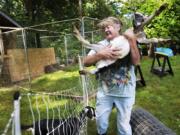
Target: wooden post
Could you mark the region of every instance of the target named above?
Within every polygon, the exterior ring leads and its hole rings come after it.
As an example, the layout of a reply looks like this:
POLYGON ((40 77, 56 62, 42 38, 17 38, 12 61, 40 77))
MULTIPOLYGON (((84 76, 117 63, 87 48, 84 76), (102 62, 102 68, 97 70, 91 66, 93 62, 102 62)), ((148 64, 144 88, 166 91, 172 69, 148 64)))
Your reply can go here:
POLYGON ((4 58, 4 49, 2 37, 2 31, 0 29, 0 76, 2 73, 3 64, 4 58))
POLYGON ((14 135, 21 135, 21 127, 20 124, 21 126, 20 121, 20 93, 19 92, 15 92, 14 95, 14 135))

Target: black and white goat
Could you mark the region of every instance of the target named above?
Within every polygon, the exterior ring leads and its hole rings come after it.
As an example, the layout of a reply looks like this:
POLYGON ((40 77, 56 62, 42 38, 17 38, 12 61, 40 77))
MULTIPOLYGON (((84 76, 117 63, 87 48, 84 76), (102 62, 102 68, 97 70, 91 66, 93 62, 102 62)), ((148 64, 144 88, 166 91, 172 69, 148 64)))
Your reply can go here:
POLYGON ((79 116, 75 117, 70 117, 66 119, 45 119, 38 121, 35 122, 34 125, 22 126, 21 127, 22 130, 31 130, 33 134, 34 135, 78 135, 80 131, 81 127, 81 125, 82 127, 84 122, 86 118, 86 117, 90 119, 96 118, 95 117, 95 109, 93 107, 87 106, 80 112, 79 116))

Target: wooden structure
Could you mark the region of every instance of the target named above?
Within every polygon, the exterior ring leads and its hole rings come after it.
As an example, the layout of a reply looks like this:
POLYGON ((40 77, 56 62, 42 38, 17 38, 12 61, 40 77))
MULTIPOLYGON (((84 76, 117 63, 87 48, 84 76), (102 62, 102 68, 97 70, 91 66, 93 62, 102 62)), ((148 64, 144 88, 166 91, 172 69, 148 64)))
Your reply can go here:
POLYGON ((0 76, 1 80, 0 81, 6 82, 10 79, 6 79, 10 77, 7 77, 6 75, 8 71, 8 69, 5 63, 7 63, 8 60, 7 51, 9 48, 14 48, 16 45, 14 41, 16 40, 16 33, 2 34, 3 32, 7 32, 11 30, 10 27, 13 28, 22 28, 19 24, 12 19, 4 13, 0 11, 0 28, 1 26, 0 31, 0 76), (3 30, 2 28, 3 26, 3 30))
POLYGON ((157 52, 155 52, 155 53, 152 64, 151 68, 151 72, 161 77, 162 77, 168 73, 172 75, 172 76, 174 75, 171 65, 169 58, 169 57, 168 55, 157 52), (158 66, 155 66, 155 62, 159 63, 158 64, 158 66), (160 58, 162 58, 162 63, 160 62, 160 58), (168 66, 168 69, 165 68, 168 66))
POLYGON ((142 86, 146 86, 146 83, 144 78, 143 73, 141 69, 141 66, 139 65, 138 64, 135 68, 136 79, 137 77, 136 82, 137 84, 141 84, 142 86))
MULTIPOLYGON (((49 65, 54 64, 56 63, 55 56, 54 48, 41 48, 41 46, 39 46, 28 48, 28 46, 26 45, 22 45, 24 44, 23 39, 23 35, 22 30, 24 30, 24 34, 26 34, 26 30, 16 22, 12 19, 2 12, 0 12, 0 32, 1 30, 0 37, 0 74, 1 78, 0 83, 3 84, 7 84, 20 81, 38 76, 42 74, 44 74, 44 70, 45 66, 49 65), (11 29, 16 29, 14 30, 11 29), (18 42, 20 41, 21 43, 18 42)), ((35 35, 37 35, 36 31, 35 33, 34 31, 35 35)))
MULTIPOLYGON (((141 69, 141 65, 139 64, 140 65, 136 65, 135 68, 136 82, 136 84, 141 84, 142 86, 146 86, 146 84, 143 73, 141 69)), ((141 49, 138 45, 139 55, 140 55, 140 59, 142 59, 141 49)))

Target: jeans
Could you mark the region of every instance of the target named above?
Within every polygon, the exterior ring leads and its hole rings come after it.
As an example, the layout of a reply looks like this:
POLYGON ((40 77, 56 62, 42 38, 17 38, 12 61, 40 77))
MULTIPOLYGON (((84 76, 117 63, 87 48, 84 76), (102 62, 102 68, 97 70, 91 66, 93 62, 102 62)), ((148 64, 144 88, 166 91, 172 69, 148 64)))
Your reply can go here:
POLYGON ((112 111, 113 106, 114 104, 117 110, 117 123, 118 135, 132 135, 132 132, 131 127, 129 122, 130 122, 131 111, 134 103, 135 102, 135 98, 133 97, 119 97, 106 95, 102 92, 100 91, 99 90, 97 94, 96 111, 96 118, 97 128, 98 134, 103 134, 107 132, 107 130, 109 122, 108 122, 111 111, 112 111))

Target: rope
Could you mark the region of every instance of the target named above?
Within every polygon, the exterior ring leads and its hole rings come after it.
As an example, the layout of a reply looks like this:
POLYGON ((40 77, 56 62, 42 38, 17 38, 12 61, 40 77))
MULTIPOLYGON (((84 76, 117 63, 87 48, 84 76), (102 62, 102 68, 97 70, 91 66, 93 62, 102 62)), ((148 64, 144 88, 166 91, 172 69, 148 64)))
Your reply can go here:
POLYGON ((59 128, 66 123, 68 119, 67 119, 59 125, 51 131, 46 134, 47 135, 51 134, 52 133, 56 130, 58 129, 56 128, 59 128))
MULTIPOLYGON (((26 95, 28 97, 29 105, 32 116, 33 122, 33 126, 35 130, 35 114, 32 107, 33 107, 32 105, 33 99, 32 101, 31 96, 35 96, 35 106, 37 114, 37 118, 39 123, 36 123, 39 125, 39 129, 38 129, 41 135, 42 135, 41 130, 41 126, 40 121, 42 120, 41 116, 42 117, 40 109, 41 105, 40 107, 41 102, 39 96, 42 97, 42 104, 45 104, 46 111, 47 125, 46 129, 47 127, 48 134, 54 134, 54 131, 60 130, 59 128, 62 126, 63 131, 66 132, 66 130, 72 130, 70 131, 72 134, 73 130, 69 129, 65 129, 67 128, 62 125, 64 125, 67 121, 71 126, 76 127, 75 122, 74 120, 69 121, 68 119, 69 118, 75 116, 73 114, 75 113, 75 109, 70 109, 74 111, 73 112, 70 116, 68 113, 69 113, 68 109, 69 110, 71 106, 75 107, 76 106, 75 102, 71 103, 69 100, 69 102, 64 104, 64 111, 61 111, 60 106, 60 104, 56 105, 58 106, 55 105, 55 109, 52 105, 51 107, 51 103, 53 105, 59 98, 62 99, 63 99, 63 95, 61 94, 54 94, 58 92, 52 93, 44 93, 38 92, 37 94, 35 93, 21 94, 22 98, 23 97, 26 95), (59 121, 62 121, 57 127, 52 126, 54 125, 55 113, 58 112, 58 117, 59 121), (48 125, 49 121, 48 121, 50 117, 49 112, 51 108, 52 112, 52 116, 51 114, 52 120, 51 126, 53 128, 51 132, 48 125), (63 121, 62 120, 61 120, 63 118, 68 120, 63 121), (68 118, 67 117, 67 113, 68 115, 68 118), (52 96, 52 98, 49 97, 52 96)), ((63 92, 68 95, 68 92, 72 92, 70 91, 75 90, 77 89, 73 88, 65 90, 63 92)), ((60 91, 59 93, 61 93, 60 91)))
MULTIPOLYGON (((49 38, 59 38, 65 36, 74 36, 74 34, 72 33, 65 34, 60 32, 56 34, 61 34, 63 35, 53 36, 42 36, 39 38, 43 39, 46 38, 44 39, 49 38)), ((91 33, 92 35, 93 38, 93 33, 96 32, 100 32, 102 30, 98 29, 96 30, 83 32, 86 34, 91 33)), ((93 41, 93 40, 92 39, 92 41, 93 41)))
MULTIPOLYGON (((51 109, 53 114, 52 119, 52 127, 54 130, 54 125, 53 127, 54 123, 54 117, 55 119, 54 114, 54 110, 52 106, 51 109)), ((49 105, 51 103, 50 100, 49 95, 48 97, 48 101, 47 99, 49 105)), ((54 131, 53 134, 54 135, 54 131)))
MULTIPOLYGON (((59 103, 57 107, 56 107, 58 114, 59 122, 60 120, 60 108, 59 103)), ((58 132, 60 132, 60 129, 58 127, 58 132)), ((56 100, 55 101, 56 96, 53 101, 55 102, 56 100)))
POLYGON ((3 133, 0 135, 6 135, 9 129, 14 117, 14 113, 15 112, 11 113, 11 115, 10 119, 9 119, 7 124, 5 128, 3 133))
POLYGON ((0 29, 8 29, 12 30, 10 29, 15 30, 21 30, 23 28, 11 27, 6 27, 0 26, 0 29))
MULTIPOLYGON (((45 135, 50 135, 52 132, 54 135, 54 131, 56 131, 58 129, 59 132, 60 127, 63 126, 63 133, 65 133, 65 128, 64 130, 65 126, 64 128, 65 123, 67 123, 69 119, 70 118, 74 116, 72 115, 71 115, 60 124, 56 127, 52 129, 53 130, 49 132, 45 135)), ((80 123, 81 121, 83 124, 84 120, 85 119, 79 119, 81 118, 77 117, 80 123)), ((77 127, 76 123, 77 124, 78 123, 73 122, 75 123, 71 125, 74 127, 73 129, 75 129, 75 127, 77 127)), ((68 132, 70 129, 70 134, 71 132, 71 128, 68 128, 68 132)), ((81 126, 82 126, 82 125, 81 124, 81 126)), ((80 128, 81 128, 81 127, 80 126, 80 128)), ((66 127, 66 129, 67 129, 67 128, 66 127)), ((67 131, 66 130, 66 132, 67 132, 67 131)))
POLYGON ((30 66, 28 55, 27 45, 26 36, 26 32, 23 28, 22 30, 22 34, 23 40, 22 38, 23 42, 25 54, 25 58, 28 66, 27 70, 28 68, 28 78, 29 84, 29 88, 31 88, 31 79, 30 66))
POLYGON ((48 32, 54 34, 65 34, 62 32, 56 32, 45 29, 42 30, 42 29, 28 28, 23 28, 26 30, 31 31, 29 30, 33 31, 44 32, 48 32))
MULTIPOLYGON (((65 104, 63 100, 62 104, 64 108, 60 109, 61 105, 60 104, 56 105, 56 102, 61 103, 57 100, 62 99, 64 99, 63 95, 61 94, 54 94, 58 92, 52 93, 44 93, 38 92, 40 93, 33 93, 21 94, 22 97, 27 97, 29 104, 31 115, 32 115, 33 127, 35 130, 35 124, 37 120, 38 123, 36 124, 40 125, 37 127, 39 128, 38 130, 40 134, 41 135, 42 135, 41 129, 41 125, 42 115, 40 110, 41 106, 40 104, 45 105, 46 110, 47 128, 46 126, 48 133, 47 135, 52 134, 54 135, 54 132, 58 130, 60 133, 60 129, 62 129, 64 133, 70 130, 71 133, 75 131, 73 129, 75 128, 77 128, 77 122, 76 124, 73 118, 71 121, 70 117, 75 117, 79 118, 79 114, 77 115, 75 114, 77 114, 76 110, 78 106, 76 104, 80 102, 72 102, 68 100, 65 97, 65 104), (54 127, 54 121, 56 116, 59 116, 58 117, 58 118, 60 122, 58 126, 54 127), (53 121, 48 121, 50 117, 50 109, 52 112, 52 116, 51 114, 52 120, 53 121), (36 121, 35 119, 35 113, 36 115, 37 119, 36 121), (68 111, 70 108, 72 111, 73 112, 68 111), (50 126, 49 122, 53 122, 51 124, 50 126), (76 109, 72 109, 73 106, 76 109), (58 112, 57 115, 56 114, 55 112, 58 112), (51 125, 53 127, 50 129, 51 125), (34 105, 32 104, 34 101, 34 105), (68 124, 65 123, 68 122, 68 124), (73 128, 72 130, 72 127, 75 127, 73 128), (67 103, 66 100, 68 101, 67 103), (55 103, 55 108, 54 106, 55 103), (64 119, 63 121, 61 120, 64 119), (32 97, 33 96, 35 97, 32 97), (37 112, 34 112, 35 111, 37 112), (63 128, 60 128, 61 127, 63 128)), ((64 94, 69 95, 70 94, 72 90, 77 90, 74 88, 70 88, 72 89, 67 89, 67 91, 64 90, 63 93, 66 93, 64 94)), ((82 130, 81 127, 78 126, 79 129, 82 130)), ((5 135, 7 134, 3 134, 1 135, 5 135)), ((8 130, 7 127, 6 130, 8 130)), ((4 132, 7 133, 7 131, 4 132)), ((10 123, 12 122, 7 122, 10 123)), ((61 93, 60 91, 59 93, 61 93)), ((12 121, 11 119, 10 121, 12 121)), ((12 132, 14 132, 13 130, 12 132)), ((9 129, 9 126, 8 127, 9 129)), ((33 133, 34 135, 34 132, 33 133)))
POLYGON ((38 110, 38 106, 37 95, 36 98, 36 108, 38 115, 38 126, 39 124, 38 128, 39 126, 39 131, 40 135, 42 135, 41 131, 40 127, 41 129, 40 122, 41 118, 39 108, 38 110))
MULTIPOLYGON (((16 86, 28 92, 30 92, 32 93, 28 93, 29 96, 30 95, 45 95, 58 96, 62 95, 62 93, 74 90, 76 90, 76 87, 71 88, 69 89, 59 90, 57 90, 61 92, 50 92, 52 93, 48 92, 41 92, 31 91, 33 90, 29 91, 29 89, 19 86, 16 86)), ((20 95, 25 96, 27 95, 27 94, 27 93, 23 93, 20 95)))
POLYGON ((2 32, 2 35, 11 33, 16 32, 22 31, 24 28, 17 28, 19 29, 15 29, 10 31, 2 32))
MULTIPOLYGON (((85 75, 81 75, 82 86, 83 92, 83 97, 85 105, 83 106, 87 106, 88 104, 88 94, 87 87, 86 76, 85 75)), ((81 58, 82 57, 78 56, 79 64, 79 69, 82 70, 83 70, 84 66, 83 68, 83 63, 81 58)))
POLYGON ((47 127, 47 131, 49 132, 48 122, 49 118, 49 108, 47 103, 44 97, 44 95, 42 96, 43 98, 43 102, 45 103, 46 107, 47 120, 47 125, 46 123, 47 127))
POLYGON ((13 117, 12 124, 12 135, 15 135, 15 127, 14 124, 15 126, 15 121, 13 117))
MULTIPOLYGON (((35 130, 35 118, 34 113, 32 107, 31 101, 29 96, 31 95, 29 94, 27 94, 28 99, 30 107, 30 109, 33 121, 33 127, 35 130)), ((32 134, 34 135, 34 133, 32 134)))
POLYGON ((39 25, 35 25, 27 27, 27 28, 31 28, 41 26, 52 24, 54 24, 64 22, 75 21, 73 20, 82 21, 78 18, 73 18, 75 19, 69 19, 60 21, 56 21, 48 23, 41 24, 39 25))
MULTIPOLYGON (((50 93, 46 92, 37 92, 31 91, 32 92, 27 94, 34 96, 33 95, 35 96, 40 95, 58 96, 64 97, 68 98, 70 98, 74 99, 79 100, 83 99, 83 96, 78 95, 66 94, 68 92, 72 91, 76 91, 77 90, 76 87, 74 87, 69 89, 63 90, 58 90, 62 92, 54 92, 50 93)), ((27 91, 30 91, 28 89, 22 87, 18 87, 27 91)), ((24 96, 28 95, 23 93, 22 93, 22 96, 26 95, 24 96)))

